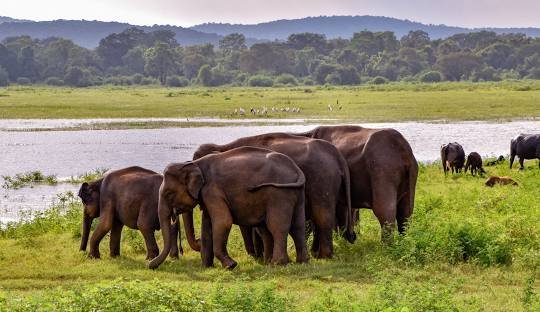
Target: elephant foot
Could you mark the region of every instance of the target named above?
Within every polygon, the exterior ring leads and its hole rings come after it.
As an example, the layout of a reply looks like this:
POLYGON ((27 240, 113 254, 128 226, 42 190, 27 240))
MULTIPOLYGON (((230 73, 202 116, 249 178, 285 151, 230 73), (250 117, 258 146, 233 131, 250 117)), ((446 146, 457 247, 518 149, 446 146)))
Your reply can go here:
POLYGON ((118 253, 110 253, 110 257, 112 258, 116 258, 120 256, 120 254, 118 253))
POLYGON ((274 265, 286 265, 290 262, 289 261, 288 257, 284 257, 286 258, 274 259, 272 260, 271 264, 274 265))
POLYGON ((88 256, 88 258, 93 259, 100 259, 100 253, 98 252, 92 252, 94 253, 89 253, 88 256))
POLYGON ((157 253, 151 253, 147 254, 146 259, 147 260, 151 260, 155 258, 159 255, 159 252, 155 252, 157 253))
POLYGON ((224 268, 230 270, 234 269, 237 266, 237 262, 231 259, 227 259, 222 262, 223 269, 224 268))

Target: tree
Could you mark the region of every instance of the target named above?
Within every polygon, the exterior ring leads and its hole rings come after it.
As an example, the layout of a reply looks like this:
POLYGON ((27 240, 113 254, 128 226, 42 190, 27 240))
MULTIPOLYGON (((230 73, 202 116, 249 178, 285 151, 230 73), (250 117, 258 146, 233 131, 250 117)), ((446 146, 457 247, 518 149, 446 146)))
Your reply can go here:
POLYGON ((240 70, 251 73, 255 73, 260 71, 264 71, 275 74, 279 74, 289 72, 291 71, 291 61, 288 54, 286 53, 286 49, 283 45, 275 43, 262 43, 258 44, 255 44, 247 51, 242 54, 240 58, 240 70))
POLYGON ((100 56, 105 67, 118 66, 123 65, 122 58, 128 51, 134 47, 144 39, 144 31, 136 28, 129 28, 120 33, 114 33, 100 40, 99 45, 96 50, 97 54, 100 56))
POLYGON ((0 65, 0 87, 7 86, 9 83, 9 75, 7 71, 2 67, 0 65))
POLYGON ((458 81, 462 79, 467 79, 473 71, 479 69, 482 65, 482 60, 480 57, 470 53, 462 52, 457 53, 452 53, 448 55, 442 57, 437 61, 436 66, 442 72, 446 79, 454 81, 458 81))
POLYGON ((141 46, 139 46, 129 50, 122 58, 122 62, 126 68, 131 74, 140 73, 144 73, 145 61, 145 49, 141 46))
POLYGON ((317 68, 314 74, 314 78, 317 83, 320 84, 324 84, 326 81, 327 76, 337 71, 337 66, 333 64, 323 63, 317 67, 317 68))
POLYGON ((71 86, 79 86, 83 78, 84 74, 82 69, 76 66, 75 66, 68 68, 64 77, 64 83, 71 86))
POLYGON ((34 51, 32 47, 28 46, 21 49, 18 56, 19 70, 19 76, 25 77, 31 79, 29 80, 34 80, 38 78, 38 66, 34 58, 34 51))
POLYGON ((219 47, 223 54, 227 56, 231 55, 234 52, 245 50, 247 47, 245 43, 246 41, 245 36, 242 34, 237 33, 233 33, 226 36, 222 39, 219 42, 219 47))
POLYGON ((211 86, 212 84, 212 74, 210 66, 207 63, 200 68, 197 79, 199 83, 200 83, 205 86, 211 86))
POLYGON ((173 51, 169 45, 165 43, 159 42, 153 47, 147 50, 145 54, 145 71, 147 74, 156 78, 160 81, 161 85, 166 83, 167 75, 174 72, 175 68, 174 55, 173 51))
POLYGON ((287 46, 292 49, 299 50, 309 47, 315 49, 319 53, 324 55, 327 51, 327 43, 326 38, 323 34, 309 33, 300 33, 296 34, 291 34, 288 38, 287 42, 287 46))
POLYGON ((425 46, 430 44, 430 38, 428 34, 424 31, 420 30, 416 30, 418 31, 411 31, 401 39, 401 46, 403 47, 416 48, 414 49, 424 48, 425 46))

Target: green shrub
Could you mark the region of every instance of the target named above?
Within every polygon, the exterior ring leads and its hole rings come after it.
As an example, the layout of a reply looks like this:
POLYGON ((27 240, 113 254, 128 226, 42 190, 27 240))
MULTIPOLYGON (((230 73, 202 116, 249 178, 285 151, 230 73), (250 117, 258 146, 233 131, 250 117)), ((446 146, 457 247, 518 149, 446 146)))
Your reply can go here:
POLYGON ((420 80, 421 82, 430 83, 438 82, 442 81, 442 75, 440 72, 436 71, 429 71, 421 75, 420 80))
POLYGON ((166 85, 169 87, 183 87, 187 86, 189 82, 188 81, 185 77, 175 76, 171 76, 167 77, 166 85))
POLYGON ((159 84, 158 80, 151 77, 146 77, 141 80, 141 85, 155 85, 159 84))
POLYGON ((325 82, 326 84, 335 85, 340 85, 341 83, 341 78, 339 74, 337 73, 332 73, 327 76, 326 77, 325 82))
POLYGON ((30 79, 26 77, 21 77, 17 78, 17 84, 22 85, 31 85, 32 83, 30 79))
POLYGON ((144 75, 143 75, 139 73, 136 74, 131 77, 131 79, 132 83, 136 85, 140 85, 143 79, 144 79, 144 75))
POLYGON ((293 75, 289 74, 283 74, 278 76, 277 76, 274 81, 275 84, 287 85, 292 86, 296 86, 298 83, 296 79, 293 75))
POLYGON ((258 87, 269 87, 273 86, 273 80, 271 77, 263 75, 257 75, 250 77, 248 82, 249 86, 258 87))
POLYGON ((62 86, 64 85, 64 81, 57 77, 48 77, 45 82, 47 85, 54 86, 62 86))
POLYGON ((384 77, 380 76, 376 76, 378 77, 373 78, 371 82, 376 85, 386 84, 388 83, 388 79, 384 77))
POLYGON ((7 86, 9 83, 9 75, 7 71, 2 67, 0 65, 0 87, 5 86, 7 86))

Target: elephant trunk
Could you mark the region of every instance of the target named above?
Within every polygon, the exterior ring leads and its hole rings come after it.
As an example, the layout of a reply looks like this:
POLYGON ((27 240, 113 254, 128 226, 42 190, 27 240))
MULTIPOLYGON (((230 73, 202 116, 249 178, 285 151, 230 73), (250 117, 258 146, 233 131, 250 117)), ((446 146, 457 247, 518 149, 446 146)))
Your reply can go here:
POLYGON ((172 242, 171 233, 171 211, 165 201, 162 197, 160 190, 160 194, 158 207, 158 211, 160 226, 162 231, 162 235, 164 242, 164 247, 160 254, 156 258, 152 259, 148 265, 149 269, 155 269, 165 260, 169 253, 171 248, 171 240, 172 242))
POLYGON ((182 214, 183 221, 186 234, 186 238, 188 242, 188 243, 193 250, 198 251, 200 252, 201 248, 200 241, 199 239, 195 239, 195 236, 193 220, 193 210, 190 211, 182 214))
POLYGON ((94 219, 86 215, 84 215, 83 218, 83 223, 82 234, 81 238, 80 251, 86 251, 91 225, 93 220, 94 219))

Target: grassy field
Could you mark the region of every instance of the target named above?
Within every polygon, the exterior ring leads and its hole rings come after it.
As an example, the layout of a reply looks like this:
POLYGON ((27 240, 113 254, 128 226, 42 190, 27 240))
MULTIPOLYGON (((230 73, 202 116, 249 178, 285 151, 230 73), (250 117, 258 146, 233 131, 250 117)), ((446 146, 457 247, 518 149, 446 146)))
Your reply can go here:
MULTIPOLYGON (((506 81, 495 83, 472 83, 468 82, 427 84, 399 83, 384 85, 365 85, 354 87, 238 88, 205 88, 113 87, 84 88, 18 87, 0 88, 0 119, 15 118, 98 118, 175 117, 266 118, 329 118, 365 122, 431 120, 501 120, 540 117, 540 81, 506 81), (264 107, 290 108, 299 107, 301 113, 271 112, 264 116, 252 116, 249 111, 251 107, 260 109, 264 107), (234 115, 234 108, 245 108, 247 112, 245 117, 234 115), (334 106, 332 111, 327 110, 330 103, 334 106)), ((132 127, 145 127, 135 123, 132 127)))
MULTIPOLYGON (((530 161, 525 171, 509 170, 506 164, 486 168, 489 174, 510 175, 520 183, 519 187, 483 187, 484 178, 467 175, 444 176, 437 165, 422 165, 418 183, 416 207, 407 235, 395 238, 393 245, 383 246, 379 241, 379 227, 371 211, 363 210, 358 228, 359 238, 353 246, 340 239, 335 240, 335 258, 331 260, 310 260, 310 264, 279 267, 265 266, 248 257, 244 252, 238 229, 233 230, 229 243, 229 252, 240 264, 232 273, 219 268, 202 269, 198 253, 191 251, 184 240, 185 255, 176 261, 167 260, 157 271, 145 269, 143 239, 137 231, 124 230, 122 242, 122 257, 109 259, 107 237, 101 244, 102 260, 90 260, 79 250, 81 207, 77 200, 63 208, 57 206, 29 223, 14 225, 0 230, 0 311, 74 310, 170 311, 400 311, 540 311, 540 203, 538 195, 540 176, 536 161, 530 161), (67 208, 67 214, 59 213, 67 208)), ((290 257, 294 250, 290 245, 290 257)))

